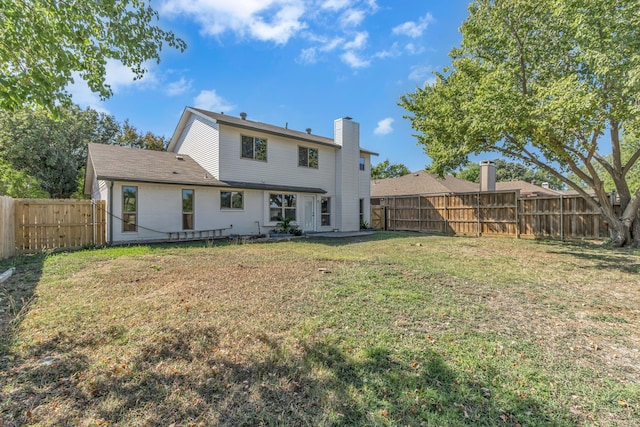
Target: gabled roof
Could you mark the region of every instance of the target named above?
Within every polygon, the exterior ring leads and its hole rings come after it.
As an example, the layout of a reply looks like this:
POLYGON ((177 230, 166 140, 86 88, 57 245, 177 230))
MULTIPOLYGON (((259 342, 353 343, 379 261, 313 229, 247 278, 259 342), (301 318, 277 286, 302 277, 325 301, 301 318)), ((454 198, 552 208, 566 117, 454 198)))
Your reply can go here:
POLYGON ((371 197, 379 197, 406 195, 429 194, 459 193, 472 192, 478 191, 478 184, 448 175, 441 179, 435 174, 431 174, 424 171, 414 172, 401 177, 371 181, 371 197))
MULTIPOLYGON (((338 149, 342 149, 341 145, 335 143, 333 139, 287 128, 227 115, 192 107, 187 107, 184 112, 169 144, 168 150, 172 150, 176 143, 187 121, 190 114, 195 114, 204 119, 214 123, 218 123, 237 128, 253 131, 257 131, 268 134, 286 137, 304 142, 318 144, 338 149)), ((369 154, 378 156, 378 153, 361 148, 360 151, 369 154)))
POLYGON ((112 181, 124 181, 146 183, 157 183, 200 186, 286 191, 295 191, 311 193, 327 193, 322 188, 301 187, 273 184, 237 182, 225 182, 215 179, 199 164, 189 156, 170 152, 139 149, 112 145, 89 143, 88 148, 87 167, 85 181, 85 194, 91 194, 90 179, 95 175, 97 180, 112 181))

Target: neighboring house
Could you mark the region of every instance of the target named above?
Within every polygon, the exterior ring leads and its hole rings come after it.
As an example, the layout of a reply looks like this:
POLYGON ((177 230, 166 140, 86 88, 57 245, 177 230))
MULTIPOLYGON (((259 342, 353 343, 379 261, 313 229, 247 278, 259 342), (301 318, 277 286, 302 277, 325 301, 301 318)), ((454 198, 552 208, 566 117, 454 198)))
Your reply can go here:
POLYGON ((435 174, 428 173, 424 171, 420 171, 395 178, 383 179, 371 181, 371 203, 375 205, 379 205, 382 198, 390 196, 403 196, 408 195, 464 193, 469 192, 477 192, 479 188, 478 184, 448 175, 441 179, 435 174))
POLYGON ((535 184, 519 180, 514 181, 495 182, 495 191, 507 191, 520 190, 520 197, 537 197, 558 196, 562 194, 562 192, 551 189, 546 185, 539 186, 535 184))
POLYGON ((97 144, 89 144, 84 192, 94 198, 108 201, 108 242, 165 240, 172 234, 179 232, 218 230, 222 233, 246 235, 265 233, 284 218, 293 219, 305 232, 341 230, 357 231, 362 221, 370 222, 370 157, 378 154, 361 148, 359 144, 359 124, 348 118, 334 120, 334 139, 293 130, 248 120, 244 113, 238 118, 194 108, 185 108, 166 153, 97 144))

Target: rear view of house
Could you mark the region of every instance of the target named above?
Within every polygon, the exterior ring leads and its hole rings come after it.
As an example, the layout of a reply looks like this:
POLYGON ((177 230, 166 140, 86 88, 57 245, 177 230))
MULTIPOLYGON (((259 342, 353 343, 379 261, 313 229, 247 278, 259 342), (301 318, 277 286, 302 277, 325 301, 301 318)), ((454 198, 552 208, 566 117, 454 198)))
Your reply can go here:
POLYGON ((86 169, 85 192, 94 198, 108 201, 108 242, 165 240, 175 233, 217 230, 219 234, 257 234, 266 232, 284 218, 294 220, 306 232, 339 230, 344 231, 358 231, 361 221, 370 221, 370 157, 377 154, 361 148, 359 142, 359 124, 348 117, 334 120, 334 139, 303 132, 248 120, 243 113, 240 118, 193 108, 186 108, 170 141, 167 152, 157 152, 90 143, 86 169))

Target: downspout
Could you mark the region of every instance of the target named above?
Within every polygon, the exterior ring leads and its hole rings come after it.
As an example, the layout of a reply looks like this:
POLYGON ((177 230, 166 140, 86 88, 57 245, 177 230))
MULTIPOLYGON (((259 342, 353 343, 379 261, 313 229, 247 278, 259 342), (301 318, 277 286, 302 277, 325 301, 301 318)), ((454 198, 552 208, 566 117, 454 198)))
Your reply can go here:
POLYGON ((107 212, 109 219, 108 225, 109 227, 109 238, 107 244, 109 247, 112 243, 113 241, 113 213, 112 215, 113 207, 113 192, 114 182, 110 180, 109 197, 109 201, 108 212, 107 212))

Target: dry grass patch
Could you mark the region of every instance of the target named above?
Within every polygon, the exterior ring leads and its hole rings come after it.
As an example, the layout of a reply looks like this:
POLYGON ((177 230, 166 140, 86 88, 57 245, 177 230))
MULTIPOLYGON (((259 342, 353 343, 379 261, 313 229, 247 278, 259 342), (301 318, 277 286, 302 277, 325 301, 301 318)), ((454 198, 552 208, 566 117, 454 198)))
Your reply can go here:
POLYGON ((379 233, 372 238, 344 240, 302 240, 272 244, 115 248, 42 257, 40 263, 24 258, 10 287, 31 288, 36 299, 8 332, 0 360, 0 419, 7 425, 460 425, 636 425, 640 412, 640 312, 638 252, 614 251, 593 246, 486 239, 467 239, 379 233))

